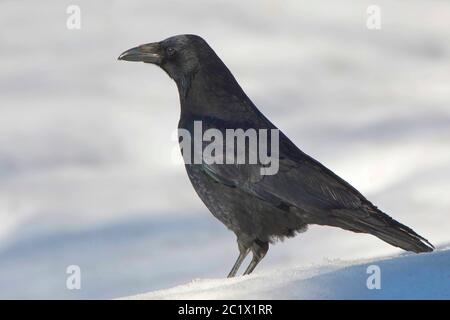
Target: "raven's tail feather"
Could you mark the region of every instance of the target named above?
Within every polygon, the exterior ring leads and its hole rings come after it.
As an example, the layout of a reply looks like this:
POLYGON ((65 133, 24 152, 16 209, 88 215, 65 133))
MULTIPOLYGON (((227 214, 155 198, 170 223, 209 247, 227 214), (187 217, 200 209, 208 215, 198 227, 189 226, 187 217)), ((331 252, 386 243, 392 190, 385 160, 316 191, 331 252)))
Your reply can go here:
POLYGON ((433 251, 434 247, 429 241, 418 234, 410 228, 393 219, 390 216, 375 208, 371 208, 364 213, 360 212, 355 214, 355 211, 343 209, 333 214, 334 222, 332 225, 355 232, 369 233, 394 246, 399 247, 405 250, 417 253, 424 252, 429 252, 433 251))

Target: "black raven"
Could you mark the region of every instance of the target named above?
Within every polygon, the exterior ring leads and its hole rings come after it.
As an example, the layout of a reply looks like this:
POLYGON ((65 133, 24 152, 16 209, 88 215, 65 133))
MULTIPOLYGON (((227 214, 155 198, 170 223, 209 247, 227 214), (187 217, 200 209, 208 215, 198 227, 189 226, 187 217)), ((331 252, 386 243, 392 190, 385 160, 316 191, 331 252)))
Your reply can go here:
MULTIPOLYGON (((253 252, 253 258, 244 274, 250 274, 268 251, 269 243, 304 231, 309 224, 332 226, 355 232, 371 234, 392 245, 416 253, 433 251, 433 245, 410 228, 396 221, 375 206, 353 187, 320 163, 301 151, 279 130, 278 173, 270 175, 263 174, 264 165, 259 161, 255 163, 213 163, 203 160, 198 163, 185 163, 186 170, 192 184, 201 199, 215 217, 236 234, 240 253, 228 277, 235 276, 241 264, 249 252, 253 252)), ((228 129, 277 129, 256 107, 247 96, 229 70, 204 39, 195 35, 177 35, 159 42, 146 44, 127 50, 119 56, 119 60, 138 61, 158 65, 175 81, 179 92, 181 112, 178 128, 186 130, 194 136, 195 122, 201 121, 203 131, 212 128, 224 133, 228 129)))

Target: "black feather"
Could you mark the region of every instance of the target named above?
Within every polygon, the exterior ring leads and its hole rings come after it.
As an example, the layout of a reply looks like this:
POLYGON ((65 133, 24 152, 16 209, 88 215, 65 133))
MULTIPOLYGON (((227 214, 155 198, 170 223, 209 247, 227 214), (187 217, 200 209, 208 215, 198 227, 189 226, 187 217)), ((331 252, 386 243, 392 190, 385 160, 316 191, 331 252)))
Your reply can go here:
MULTIPOLYGON (((186 164, 186 170, 195 190, 214 216, 218 219, 237 235, 241 255, 251 249, 254 254, 254 263, 246 270, 250 273, 267 251, 269 242, 286 237, 292 237, 296 232, 305 231, 307 224, 329 225, 356 232, 369 233, 392 245, 414 252, 426 252, 434 250, 432 244, 408 227, 396 221, 378 209, 353 187, 324 166, 300 150, 280 131, 279 172, 274 175, 261 175, 262 164, 186 164)), ((179 128, 188 130, 193 135, 194 121, 202 121, 203 130, 213 128, 221 131, 225 135, 225 129, 277 129, 274 125, 261 113, 247 96, 229 70, 207 43, 196 35, 182 35, 170 38, 155 44, 143 45, 143 52, 164 52, 164 48, 171 47, 176 54, 169 57, 164 56, 157 62, 175 81, 179 90, 181 109, 179 128)), ((238 259, 230 275, 234 275, 240 263, 238 259)), ((132 61, 136 61, 136 50, 133 51, 132 61)))

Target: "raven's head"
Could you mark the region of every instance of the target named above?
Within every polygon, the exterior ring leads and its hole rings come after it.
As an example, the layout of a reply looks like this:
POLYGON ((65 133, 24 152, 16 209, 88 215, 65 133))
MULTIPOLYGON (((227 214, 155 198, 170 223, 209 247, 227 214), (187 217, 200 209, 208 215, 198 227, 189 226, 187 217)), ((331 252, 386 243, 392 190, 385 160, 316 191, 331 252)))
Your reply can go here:
POLYGON ((159 42, 144 44, 126 51, 119 56, 118 60, 135 61, 154 64, 159 66, 168 73, 168 75, 176 81, 196 72, 200 66, 200 62, 211 55, 215 53, 201 37, 194 35, 177 35, 159 42))

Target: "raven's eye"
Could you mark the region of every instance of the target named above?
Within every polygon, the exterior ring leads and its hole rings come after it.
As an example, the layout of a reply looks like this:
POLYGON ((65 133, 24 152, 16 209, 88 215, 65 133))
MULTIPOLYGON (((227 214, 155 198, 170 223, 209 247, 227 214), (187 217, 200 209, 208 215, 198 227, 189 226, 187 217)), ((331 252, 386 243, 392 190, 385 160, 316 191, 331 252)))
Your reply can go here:
POLYGON ((172 47, 168 47, 166 50, 167 55, 169 56, 173 56, 176 52, 176 50, 172 47))

